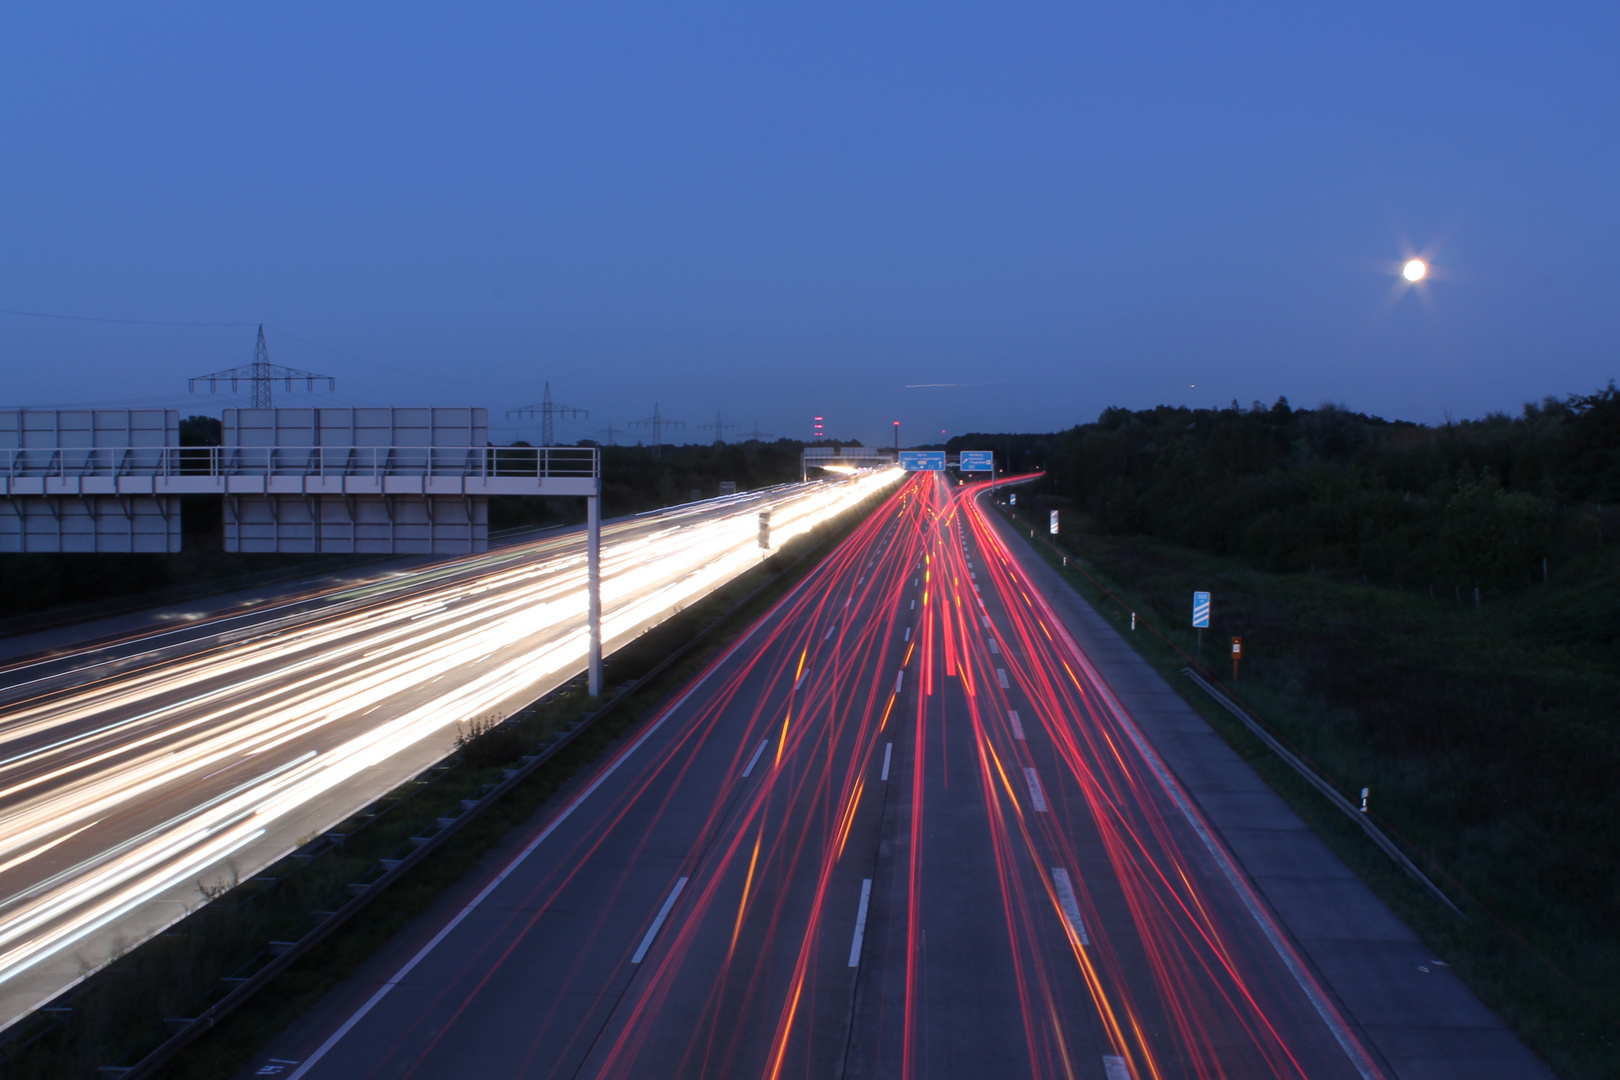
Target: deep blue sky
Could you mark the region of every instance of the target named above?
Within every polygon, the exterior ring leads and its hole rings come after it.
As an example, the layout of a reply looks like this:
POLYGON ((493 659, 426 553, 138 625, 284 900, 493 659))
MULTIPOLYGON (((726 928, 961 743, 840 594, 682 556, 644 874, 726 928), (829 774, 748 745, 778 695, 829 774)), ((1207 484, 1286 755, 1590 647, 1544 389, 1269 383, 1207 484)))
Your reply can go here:
POLYGON ((540 398, 543 381, 592 418, 561 429, 570 440, 662 409, 695 424, 714 416, 801 437, 819 412, 834 434, 884 440, 897 417, 910 443, 939 430, 1047 430, 1094 418, 1103 406, 1330 399, 1384 415, 1434 422, 1598 387, 1620 374, 1620 8, 1614 4, 1298 5, 711 5, 577 3, 498 5, 11 5, 0 30, 0 309, 240 326, 164 327, 0 316, 1 405, 167 404, 202 412, 242 400, 185 396, 185 378, 249 361, 255 323, 268 323, 273 361, 338 376, 335 404, 485 404, 494 414, 540 398), (1421 291, 1394 287, 1400 260, 1429 253, 1436 278, 1421 291))

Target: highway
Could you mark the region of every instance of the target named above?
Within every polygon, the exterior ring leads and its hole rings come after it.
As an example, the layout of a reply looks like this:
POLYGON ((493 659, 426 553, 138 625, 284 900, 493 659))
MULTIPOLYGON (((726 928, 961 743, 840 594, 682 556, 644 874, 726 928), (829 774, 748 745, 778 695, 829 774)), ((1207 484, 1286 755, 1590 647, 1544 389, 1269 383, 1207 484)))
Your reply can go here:
POLYGON ((753 1077, 1350 1078, 1382 1075, 1197 809, 1015 561, 981 505, 987 485, 961 486, 919 474, 702 674, 571 785, 436 908, 271 1045, 244 1075, 307 1077, 753 1077))
MULTIPOLYGON (((245 879, 442 757, 451 747, 457 722, 518 709, 581 670, 587 646, 584 539, 577 532, 199 626, 148 634, 0 669, 0 1028, 37 1007, 122 950, 162 929, 202 901, 199 886, 245 879)), ((604 529, 602 561, 603 637, 607 650, 709 592, 761 560, 756 514, 770 510, 772 543, 779 545, 898 480, 895 471, 848 480, 777 488, 633 518, 604 529)))

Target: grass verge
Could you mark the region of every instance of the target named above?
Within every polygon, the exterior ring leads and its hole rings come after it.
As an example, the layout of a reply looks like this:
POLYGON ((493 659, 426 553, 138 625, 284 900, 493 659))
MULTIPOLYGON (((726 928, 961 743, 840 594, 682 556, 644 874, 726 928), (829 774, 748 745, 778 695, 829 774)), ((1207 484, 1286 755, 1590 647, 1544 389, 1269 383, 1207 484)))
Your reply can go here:
POLYGON ((0 1074, 9 1080, 96 1076, 104 1066, 135 1064, 165 1040, 167 1019, 194 1016, 230 989, 232 980, 263 966, 283 942, 295 941, 344 899, 350 886, 376 877, 385 860, 400 859, 443 818, 459 816, 463 800, 478 798, 501 781, 506 761, 526 747, 544 747, 588 717, 596 717, 522 781, 459 828, 454 842, 438 847, 367 904, 365 916, 345 923, 271 981, 251 1000, 170 1060, 158 1075, 195 1080, 232 1076, 248 1063, 257 1049, 351 972, 469 871, 514 827, 525 823, 567 781, 710 661, 859 524, 885 497, 877 495, 809 534, 606 658, 604 698, 587 698, 577 679, 489 732, 487 718, 470 718, 461 752, 400 788, 249 882, 199 886, 199 910, 165 934, 146 942, 98 973, 71 996, 71 1011, 48 1018, 0 1058, 0 1074), (501 750, 495 739, 514 742, 511 750, 501 750))
POLYGON ((1609 644, 1545 638, 1545 627, 1592 604, 1594 594, 1619 596, 1606 563, 1570 568, 1572 578, 1487 608, 1312 574, 1270 574, 1244 563, 1137 537, 1098 536, 1067 518, 1061 546, 1047 539, 1043 522, 1016 517, 1035 547, 1188 701, 1410 926, 1563 1077, 1579 1080, 1620 1075, 1620 989, 1614 978, 1620 947, 1616 900, 1613 704, 1620 699, 1620 679, 1609 644), (1353 800, 1368 786, 1375 818, 1470 916, 1460 921, 1421 891, 1354 825, 1240 723, 1178 673, 1199 650, 1189 617, 1193 590, 1213 592, 1213 626, 1204 635, 1201 667, 1303 759, 1353 800), (1228 639, 1245 639, 1241 681, 1233 685, 1228 639))

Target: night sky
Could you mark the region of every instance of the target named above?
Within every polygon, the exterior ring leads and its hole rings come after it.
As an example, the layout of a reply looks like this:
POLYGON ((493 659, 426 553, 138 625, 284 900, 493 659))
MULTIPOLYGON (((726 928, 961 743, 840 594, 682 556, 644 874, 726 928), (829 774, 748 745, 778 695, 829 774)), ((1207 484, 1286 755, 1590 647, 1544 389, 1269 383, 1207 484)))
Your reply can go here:
POLYGON ((802 438, 820 413, 832 434, 887 442, 895 418, 908 444, 968 431, 1050 430, 1093 419, 1103 407, 1331 400, 1380 415, 1432 422, 1598 388, 1620 374, 1620 5, 1423 5, 714 5, 574 3, 522 5, 11 5, 0 30, 0 309, 139 321, 96 322, 0 314, 4 406, 155 405, 216 412, 246 397, 186 395, 186 378, 251 361, 256 324, 266 323, 272 361, 337 377, 330 405, 488 405, 500 439, 538 434, 503 415, 543 393, 592 412, 558 432, 570 442, 661 410, 695 425, 715 419, 802 438), (1399 266, 1414 254, 1433 262, 1430 281, 1402 287, 1399 266))

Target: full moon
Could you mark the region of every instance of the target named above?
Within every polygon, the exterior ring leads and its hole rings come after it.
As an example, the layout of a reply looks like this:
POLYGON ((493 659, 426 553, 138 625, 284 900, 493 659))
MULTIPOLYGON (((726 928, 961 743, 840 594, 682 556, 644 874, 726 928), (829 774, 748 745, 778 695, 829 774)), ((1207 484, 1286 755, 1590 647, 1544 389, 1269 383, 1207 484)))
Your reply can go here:
POLYGON ((1406 280, 1410 282, 1416 282, 1422 280, 1427 274, 1427 266, 1422 259, 1412 259, 1405 263, 1402 273, 1406 280))

